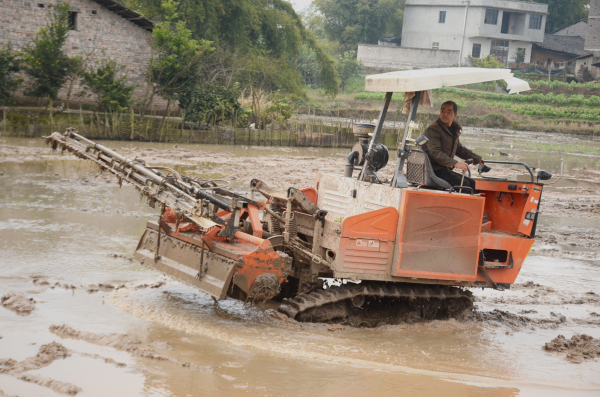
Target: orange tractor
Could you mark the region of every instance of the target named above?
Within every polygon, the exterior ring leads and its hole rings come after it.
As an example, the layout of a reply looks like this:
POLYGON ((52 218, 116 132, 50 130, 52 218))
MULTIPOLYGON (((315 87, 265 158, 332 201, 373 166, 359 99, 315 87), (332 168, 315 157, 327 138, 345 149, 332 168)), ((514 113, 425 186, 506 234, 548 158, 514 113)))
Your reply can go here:
POLYGON ((529 172, 530 180, 526 182, 484 177, 476 178, 476 189, 450 185, 434 176, 427 154, 418 148, 422 139, 410 140, 410 126, 424 91, 439 87, 506 79, 511 93, 529 89, 527 83, 512 77, 509 70, 452 68, 396 72, 367 77, 367 90, 387 93, 377 125, 355 127, 362 138, 349 155, 344 175, 317 174, 315 186, 302 189, 275 190, 258 180, 251 181, 249 198, 213 182, 185 177, 168 168, 149 166, 141 160, 131 160, 70 130, 65 134, 54 133, 48 139, 52 144, 93 162, 133 185, 148 199, 152 207, 158 202, 162 209, 159 222, 149 222, 135 252, 135 260, 211 295, 218 300, 228 296, 249 301, 280 300, 279 310, 296 320, 345 322, 356 326, 457 316, 472 308, 472 295, 465 287, 511 288, 533 244, 542 190, 540 179, 548 179, 549 174, 541 172, 536 176, 525 163, 519 163, 529 172), (377 143, 393 92, 413 92, 410 111, 398 153, 398 161, 392 183, 382 184, 376 173, 387 164, 389 155, 385 146, 377 143), (365 129, 374 130, 370 143, 365 129))

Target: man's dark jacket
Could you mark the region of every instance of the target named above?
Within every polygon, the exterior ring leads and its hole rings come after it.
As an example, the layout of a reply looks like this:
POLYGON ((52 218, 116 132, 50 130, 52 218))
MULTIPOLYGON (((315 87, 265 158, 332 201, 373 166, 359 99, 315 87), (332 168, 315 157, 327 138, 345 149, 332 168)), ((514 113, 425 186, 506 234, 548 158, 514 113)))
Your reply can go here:
POLYGON ((423 147, 428 154, 434 171, 444 168, 452 169, 458 161, 453 158, 457 156, 465 160, 470 159, 474 159, 474 164, 478 164, 482 160, 481 156, 474 153, 460 143, 459 138, 462 128, 454 121, 452 125, 456 134, 451 134, 447 126, 439 119, 427 127, 424 135, 430 140, 423 147))

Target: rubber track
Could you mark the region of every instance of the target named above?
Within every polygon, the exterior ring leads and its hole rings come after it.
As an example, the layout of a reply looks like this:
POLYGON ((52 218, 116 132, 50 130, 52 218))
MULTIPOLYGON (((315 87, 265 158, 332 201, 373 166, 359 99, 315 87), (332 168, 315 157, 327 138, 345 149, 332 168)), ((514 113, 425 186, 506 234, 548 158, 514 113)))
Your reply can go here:
POLYGON ((350 299, 359 296, 385 298, 408 298, 409 300, 420 299, 424 299, 428 300, 433 298, 442 299, 462 299, 466 298, 473 302, 472 292, 455 287, 435 285, 405 284, 364 284, 366 283, 356 284, 351 283, 338 286, 332 286, 327 289, 318 290, 305 294, 301 294, 291 299, 284 299, 278 310, 294 319, 297 314, 312 308, 320 307, 324 305, 350 299))

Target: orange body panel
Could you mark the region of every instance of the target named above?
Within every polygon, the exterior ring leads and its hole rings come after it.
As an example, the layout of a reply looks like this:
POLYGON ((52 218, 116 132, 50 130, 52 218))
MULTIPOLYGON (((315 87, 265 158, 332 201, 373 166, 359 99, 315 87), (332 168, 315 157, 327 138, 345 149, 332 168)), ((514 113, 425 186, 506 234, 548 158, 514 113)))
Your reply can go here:
POLYGON ((391 270, 392 276, 443 280, 474 281, 476 277, 479 248, 479 239, 485 199, 480 197, 421 190, 404 190, 402 202, 401 217, 402 221, 398 238, 397 258, 391 270))
MULTIPOLYGON (((507 261, 502 263, 492 262, 485 262, 486 265, 510 265, 510 259, 512 255, 513 268, 490 268, 486 270, 488 274, 494 282, 499 283, 513 284, 515 281, 521 269, 522 265, 530 250, 535 240, 530 238, 526 238, 497 233, 493 233, 483 232, 480 237, 480 250, 489 249, 507 251, 507 261)), ((485 281, 479 274, 476 281, 485 281)))
POLYGON ((505 181, 493 181, 476 179, 476 190, 484 193, 486 198, 485 211, 492 223, 491 229, 501 231, 512 234, 522 234, 528 236, 532 235, 533 220, 529 220, 525 218, 528 212, 536 213, 538 207, 541 194, 541 187, 536 184, 519 182, 505 181), (509 190, 509 185, 517 186, 515 190, 509 190))
POLYGON ((342 271, 349 272, 389 275, 390 264, 393 257, 393 252, 399 216, 397 210, 392 207, 385 208, 345 218, 342 224, 339 254, 339 261, 342 265, 342 271))
POLYGON ((300 189, 301 192, 304 193, 307 198, 316 205, 317 204, 317 200, 318 194, 316 189, 311 187, 308 188, 300 189))

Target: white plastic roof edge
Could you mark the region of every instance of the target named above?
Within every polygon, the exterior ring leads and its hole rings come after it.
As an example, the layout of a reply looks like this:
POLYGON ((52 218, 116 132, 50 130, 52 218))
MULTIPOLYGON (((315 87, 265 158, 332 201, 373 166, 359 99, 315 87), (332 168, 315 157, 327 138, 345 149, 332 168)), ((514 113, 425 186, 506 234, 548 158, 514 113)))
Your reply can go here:
POLYGON ((411 92, 428 90, 433 89, 500 80, 505 80, 507 83, 507 88, 511 94, 530 90, 529 84, 525 81, 514 77, 510 69, 461 68, 455 67, 451 68, 438 68, 400 71, 366 76, 365 89, 368 92, 411 92))

